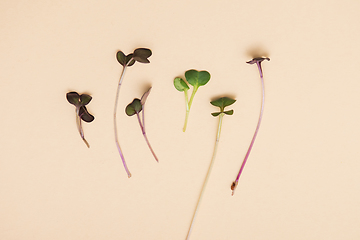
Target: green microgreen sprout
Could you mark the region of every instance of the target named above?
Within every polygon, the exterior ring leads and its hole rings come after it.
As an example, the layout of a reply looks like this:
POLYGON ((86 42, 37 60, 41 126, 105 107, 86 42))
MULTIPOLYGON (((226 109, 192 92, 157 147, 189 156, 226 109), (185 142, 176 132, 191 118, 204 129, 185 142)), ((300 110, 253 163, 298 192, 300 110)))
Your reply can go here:
POLYGON ((146 63, 151 63, 148 59, 152 54, 151 50, 146 48, 137 48, 139 49, 135 49, 133 53, 126 55, 121 51, 118 51, 116 55, 117 59, 117 60, 123 67, 120 77, 117 90, 115 99, 114 114, 114 125, 115 141, 116 145, 124 166, 126 172, 129 178, 131 177, 131 174, 126 164, 125 159, 121 150, 118 138, 117 125, 116 121, 117 107, 120 89, 123 80, 127 67, 134 65, 135 62, 146 63))
POLYGON ((237 187, 240 176, 244 168, 253 146, 260 127, 261 122, 263 114, 265 101, 265 89, 263 75, 261 64, 261 62, 265 60, 270 61, 270 59, 268 58, 259 57, 251 60, 246 63, 251 64, 256 64, 257 65, 260 76, 261 83, 262 89, 262 99, 261 108, 257 125, 256 129, 249 147, 246 154, 239 171, 237 176, 235 180, 231 185, 232 195, 234 195, 236 187, 237 187))
POLYGON ((191 232, 193 227, 194 221, 196 217, 205 189, 212 169, 216 155, 219 142, 223 118, 224 115, 232 115, 234 111, 230 110, 224 111, 224 108, 233 104, 236 100, 232 99, 228 97, 222 97, 220 98, 210 102, 211 104, 220 108, 219 112, 210 113, 215 117, 219 116, 219 124, 218 124, 216 140, 215 144, 212 158, 204 181, 196 206, 186 238, 188 240, 190 237, 191 232))
POLYGON ((185 93, 185 100, 186 112, 185 121, 183 129, 183 133, 184 132, 186 131, 189 114, 193 99, 199 87, 202 86, 206 85, 208 81, 209 81, 211 76, 210 76, 209 72, 205 71, 198 71, 193 69, 185 72, 185 75, 186 81, 179 77, 174 78, 174 85, 177 90, 185 93), (188 96, 188 92, 189 88, 188 84, 192 85, 193 87, 192 93, 189 101, 188 96))
POLYGON ((82 120, 86 122, 91 122, 94 120, 94 116, 90 114, 87 110, 86 106, 92 99, 91 95, 85 94, 80 95, 76 92, 69 92, 65 95, 69 103, 75 105, 76 109, 76 121, 78 130, 81 137, 84 142, 88 148, 90 147, 89 143, 87 141, 84 136, 84 133, 82 127, 82 120))
POLYGON ((144 117, 145 105, 146 100, 150 92, 151 88, 149 90, 145 92, 141 98, 142 99, 135 98, 130 104, 129 103, 125 109, 125 111, 128 116, 132 116, 136 114, 142 133, 148 146, 156 161, 158 162, 158 159, 150 144, 149 139, 148 141, 147 135, 145 129, 145 121, 144 117), (140 113, 142 110, 142 117, 140 117, 140 113))

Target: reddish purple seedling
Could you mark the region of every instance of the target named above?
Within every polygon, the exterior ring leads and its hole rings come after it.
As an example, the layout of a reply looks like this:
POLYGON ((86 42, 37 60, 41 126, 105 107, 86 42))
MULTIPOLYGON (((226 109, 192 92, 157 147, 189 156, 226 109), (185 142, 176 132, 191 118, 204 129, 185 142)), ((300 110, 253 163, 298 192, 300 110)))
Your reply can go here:
POLYGON ((255 64, 256 62, 259 72, 261 81, 262 89, 262 101, 260 113, 257 126, 253 137, 247 152, 241 166, 238 174, 235 181, 231 184, 232 195, 234 195, 236 187, 237 187, 240 176, 244 168, 253 146, 260 127, 264 109, 265 97, 265 91, 263 75, 261 64, 262 61, 266 60, 270 61, 270 59, 268 58, 258 57, 260 58, 255 58, 250 61, 246 62, 249 64, 255 64))
POLYGON ((124 167, 129 179, 131 176, 131 174, 128 168, 122 151, 120 147, 119 138, 118 140, 117 119, 117 107, 120 90, 125 73, 126 69, 131 66, 135 64, 135 62, 146 63, 151 63, 148 59, 152 54, 151 50, 146 48, 137 48, 133 53, 126 55, 121 51, 118 51, 116 55, 117 59, 117 60, 123 67, 120 77, 118 85, 115 99, 114 112, 113 121, 114 119, 114 126, 115 142, 124 167))
POLYGON ((89 144, 85 138, 82 126, 82 120, 89 123, 93 121, 94 120, 94 116, 90 114, 87 110, 86 106, 92 99, 91 95, 86 94, 82 94, 80 95, 76 92, 68 92, 66 95, 68 102, 76 107, 76 122, 79 133, 82 139, 88 148, 90 148, 89 144))
POLYGON ((136 114, 142 133, 148 146, 156 161, 158 162, 158 159, 150 144, 149 140, 148 140, 145 128, 145 117, 144 113, 145 109, 145 103, 148 96, 150 92, 151 88, 150 86, 150 89, 146 92, 145 92, 141 98, 142 99, 135 98, 130 104, 129 103, 125 109, 125 111, 128 116, 132 116, 136 114), (140 112, 142 112, 142 119, 141 121, 140 112))

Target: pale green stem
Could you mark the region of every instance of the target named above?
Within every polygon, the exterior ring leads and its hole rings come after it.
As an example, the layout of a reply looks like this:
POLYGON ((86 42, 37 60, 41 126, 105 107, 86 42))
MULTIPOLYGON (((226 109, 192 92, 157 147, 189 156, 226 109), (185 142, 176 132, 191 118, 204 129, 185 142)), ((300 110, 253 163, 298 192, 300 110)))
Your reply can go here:
POLYGON ((225 113, 220 113, 219 118, 219 123, 218 127, 216 140, 214 148, 213 154, 207 173, 205 180, 202 187, 200 195, 197 202, 196 206, 191 222, 187 235, 186 240, 187 240, 191 237, 190 236, 194 223, 194 221, 196 217, 205 189, 211 172, 213 166, 217 151, 218 144, 220 139, 220 135, 221 131, 222 121, 224 114, 225 113))
POLYGON ((184 133, 186 130, 186 128, 188 120, 189 110, 188 93, 187 89, 184 90, 185 98, 186 113, 185 120, 183 130, 184 133))
POLYGON ((195 86, 192 92, 189 102, 187 103, 188 96, 187 95, 187 90, 183 91, 185 92, 186 104, 186 114, 185 121, 183 129, 183 132, 187 131, 186 130, 189 114, 190 110, 193 100, 194 97, 196 92, 197 92, 199 86, 195 86))

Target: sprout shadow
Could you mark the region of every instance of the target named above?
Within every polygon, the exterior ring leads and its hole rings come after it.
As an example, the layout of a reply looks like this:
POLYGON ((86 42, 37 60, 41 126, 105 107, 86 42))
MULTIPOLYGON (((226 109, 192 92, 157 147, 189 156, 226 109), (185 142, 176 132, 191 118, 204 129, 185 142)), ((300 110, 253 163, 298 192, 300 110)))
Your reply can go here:
POLYGON ((263 46, 259 45, 255 45, 251 47, 246 51, 247 58, 251 58, 265 57, 269 56, 269 53, 263 46))

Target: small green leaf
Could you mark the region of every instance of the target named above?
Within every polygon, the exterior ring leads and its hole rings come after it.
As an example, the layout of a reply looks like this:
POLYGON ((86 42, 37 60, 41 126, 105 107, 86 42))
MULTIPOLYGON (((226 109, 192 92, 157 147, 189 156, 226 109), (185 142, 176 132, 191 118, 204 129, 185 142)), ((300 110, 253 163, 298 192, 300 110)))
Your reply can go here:
POLYGON ((233 112, 233 110, 230 110, 223 112, 228 115, 233 115, 234 110, 233 112))
POLYGON ((211 76, 209 72, 205 71, 198 71, 193 69, 185 72, 185 77, 188 83, 193 86, 202 86, 206 84, 210 80, 211 76))
POLYGON ((94 120, 94 116, 92 115, 88 112, 86 107, 85 106, 81 106, 79 110, 79 115, 83 121, 84 120, 86 122, 92 122, 94 120))
POLYGON ((204 86, 202 85, 208 84, 206 83, 210 80, 211 76, 209 72, 205 71, 200 71, 199 74, 199 86, 204 86))
POLYGON ((142 109, 141 100, 136 98, 137 99, 134 99, 130 104, 129 103, 125 109, 126 114, 129 116, 131 116, 135 114, 135 113, 139 113, 142 109))
POLYGON ((223 98, 220 98, 210 102, 211 104, 215 106, 220 107, 221 111, 223 111, 226 106, 229 106, 233 104, 236 100, 226 97, 221 97, 223 98))
POLYGON ((66 99, 67 97, 68 102, 76 106, 80 106, 80 95, 76 92, 70 92, 66 94, 66 99))
POLYGON ((87 94, 83 94, 81 95, 80 96, 80 102, 82 106, 83 104, 83 106, 88 104, 92 99, 93 98, 89 95, 87 94))
POLYGON ((178 77, 174 79, 174 85, 177 90, 181 92, 185 90, 185 89, 189 89, 189 86, 187 84, 182 78, 178 77))
POLYGON ((126 62, 126 57, 125 55, 122 51, 118 51, 116 56, 119 63, 123 66, 125 66, 126 62))
POLYGON ((215 112, 210 114, 213 114, 211 115, 215 117, 222 113, 223 112, 215 112))
POLYGON ((141 100, 136 98, 136 99, 133 100, 132 105, 137 113, 139 113, 142 109, 141 100))
POLYGON ((139 62, 144 63, 150 63, 150 61, 146 58, 149 58, 152 54, 151 50, 146 48, 139 48, 135 50, 133 54, 133 59, 139 62))
POLYGON ((131 103, 127 105, 125 109, 125 113, 129 116, 131 116, 135 114, 136 113, 135 110, 131 104, 131 103))

